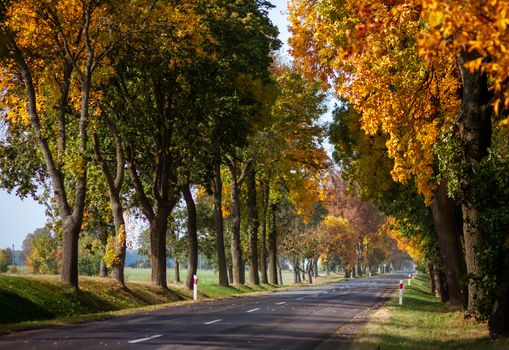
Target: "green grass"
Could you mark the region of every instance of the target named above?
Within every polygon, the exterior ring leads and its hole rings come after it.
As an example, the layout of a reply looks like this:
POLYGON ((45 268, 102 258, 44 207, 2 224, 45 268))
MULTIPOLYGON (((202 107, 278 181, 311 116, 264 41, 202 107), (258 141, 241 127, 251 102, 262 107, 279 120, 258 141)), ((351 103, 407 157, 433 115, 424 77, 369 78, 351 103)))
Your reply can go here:
POLYGON ((59 319, 74 318, 79 315, 95 314, 120 310, 128 308, 134 308, 183 300, 187 297, 176 290, 165 291, 150 284, 134 283, 129 283, 125 289, 116 284, 112 280, 92 277, 80 277, 80 290, 76 292, 60 282, 58 276, 18 276, 0 275, 0 324, 6 325, 23 322, 53 319, 59 319))
POLYGON ((509 349, 509 340, 490 341, 488 337, 488 333, 486 324, 479 323, 471 319, 464 319, 462 311, 451 311, 440 300, 429 293, 428 280, 421 274, 417 279, 413 280, 410 287, 405 283, 404 302, 402 306, 398 305, 397 295, 381 309, 371 316, 367 325, 361 330, 359 335, 350 346, 350 350, 413 350, 417 349, 422 350, 452 349, 471 350, 477 349, 496 350, 509 349))
MULTIPOLYGON (((134 268, 127 267, 125 270, 126 281, 146 282, 150 281, 151 274, 151 270, 148 268, 134 268)), ((199 280, 199 284, 216 284, 218 281, 218 275, 216 271, 212 270, 199 269, 197 273, 199 280)), ((289 285, 293 283, 293 273, 286 270, 282 272, 284 285, 289 285)), ((167 268, 167 279, 169 282, 174 280, 174 272, 173 268, 167 268)), ((187 275, 187 269, 180 269, 180 277, 183 282, 187 275)), ((247 272, 246 275, 247 278, 247 272)))

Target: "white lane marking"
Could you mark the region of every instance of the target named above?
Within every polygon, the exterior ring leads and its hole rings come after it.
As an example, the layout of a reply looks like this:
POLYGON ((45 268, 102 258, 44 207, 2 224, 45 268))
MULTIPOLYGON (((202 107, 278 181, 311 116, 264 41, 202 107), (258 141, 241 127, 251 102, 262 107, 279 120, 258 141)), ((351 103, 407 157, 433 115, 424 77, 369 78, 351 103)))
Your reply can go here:
POLYGON ((282 305, 287 303, 285 302, 278 302, 280 303, 276 303, 276 305, 282 305))
POLYGON ((254 309, 252 309, 245 312, 249 313, 260 310, 260 308, 256 308, 254 309))
POLYGON ((155 335, 150 337, 133 340, 127 342, 130 344, 133 344, 149 340, 161 337, 164 335, 155 335))
POLYGON ((207 325, 215 323, 222 321, 222 319, 218 319, 204 323, 204 325, 207 325))
POLYGON ((302 300, 304 298, 302 297, 298 298, 295 300, 302 300))

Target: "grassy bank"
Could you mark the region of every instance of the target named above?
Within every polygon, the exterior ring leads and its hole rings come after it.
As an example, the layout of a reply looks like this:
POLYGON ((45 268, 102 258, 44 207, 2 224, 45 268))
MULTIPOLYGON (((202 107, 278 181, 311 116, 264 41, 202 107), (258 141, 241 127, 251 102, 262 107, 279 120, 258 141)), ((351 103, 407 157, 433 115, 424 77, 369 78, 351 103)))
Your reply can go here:
POLYGON ((477 349, 488 350, 496 350, 509 349, 509 340, 497 341, 489 340, 486 324, 481 324, 471 320, 465 320, 462 311, 451 311, 440 300, 429 293, 429 287, 427 279, 422 275, 413 281, 410 287, 405 283, 404 305, 400 306, 396 297, 370 317, 368 324, 361 330, 359 335, 350 346, 349 350, 413 350, 417 349, 422 350, 452 349, 471 350, 477 349))
MULTIPOLYGON (((8 275, 0 273, 0 330, 5 330, 40 326, 50 324, 60 324, 83 319, 94 319, 108 317, 116 313, 143 307, 156 306, 165 306, 175 302, 188 300, 192 298, 191 292, 182 285, 170 284, 167 292, 147 282, 127 282, 127 288, 121 288, 109 278, 101 278, 80 276, 80 290, 76 292, 60 282, 58 276, 8 275)), ((223 287, 211 282, 213 278, 213 272, 202 272, 198 274, 200 278, 199 289, 199 295, 200 299, 229 297, 242 294, 271 291, 283 287, 270 285, 229 287, 223 287)), ((341 280, 340 275, 331 275, 319 278, 318 283, 341 280)), ((136 271, 139 276, 147 271, 136 271)))

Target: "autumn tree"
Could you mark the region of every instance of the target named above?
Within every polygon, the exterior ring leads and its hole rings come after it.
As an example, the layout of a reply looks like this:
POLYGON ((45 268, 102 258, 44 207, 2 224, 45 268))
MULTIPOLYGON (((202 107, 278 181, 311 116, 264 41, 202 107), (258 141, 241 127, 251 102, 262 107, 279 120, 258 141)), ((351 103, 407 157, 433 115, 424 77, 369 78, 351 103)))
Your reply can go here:
POLYGON ((36 1, 15 1, 9 3, 0 26, 2 61, 2 77, 0 90, 5 91, 4 104, 8 106, 8 123, 23 125, 33 133, 50 179, 54 195, 62 221, 63 241, 61 279, 77 289, 78 283, 77 255, 79 232, 82 224, 86 191, 90 116, 96 116, 100 97, 96 88, 98 82, 108 75, 107 69, 109 62, 107 56, 124 36, 120 24, 122 18, 117 10, 121 7, 90 1, 78 3, 36 1))

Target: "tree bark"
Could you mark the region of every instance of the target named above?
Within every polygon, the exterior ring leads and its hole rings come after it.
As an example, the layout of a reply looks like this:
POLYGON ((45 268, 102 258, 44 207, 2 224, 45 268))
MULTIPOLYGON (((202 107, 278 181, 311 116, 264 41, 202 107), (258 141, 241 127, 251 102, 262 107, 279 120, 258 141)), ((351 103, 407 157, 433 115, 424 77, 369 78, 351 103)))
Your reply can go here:
POLYGON ((269 201, 270 189, 268 180, 263 180, 263 190, 262 213, 262 226, 261 237, 262 235, 261 250, 260 266, 261 274, 261 284, 268 284, 267 263, 268 259, 267 248, 267 214, 269 205, 269 201))
POLYGON ((232 230, 231 247, 233 274, 233 284, 238 286, 238 285, 242 284, 242 275, 244 272, 242 268, 242 254, 240 233, 241 225, 241 212, 240 191, 241 184, 238 178, 238 165, 236 160, 234 160, 229 163, 229 167, 231 176, 231 191, 232 213, 231 215, 233 224, 232 230))
POLYGON ((247 215, 248 225, 250 229, 249 244, 249 250, 250 254, 249 259, 249 283, 255 285, 259 285, 260 281, 258 271, 258 232, 259 224, 257 207, 256 196, 256 179, 255 177, 256 173, 254 169, 248 174, 246 182, 247 184, 247 201, 248 211, 247 215))
POLYGON ((215 175, 213 181, 214 210, 214 216, 216 236, 215 238, 216 250, 218 261, 218 281, 221 286, 229 286, 228 279, 227 266, 224 241, 224 227, 222 205, 222 190, 221 167, 220 163, 215 164, 215 175))
POLYGON ((468 312, 473 315, 479 314, 475 300, 482 296, 482 292, 473 279, 481 278, 482 273, 477 256, 477 251, 481 245, 482 237, 482 229, 479 224, 479 211, 476 207, 471 180, 474 176, 474 168, 482 159, 488 155, 488 149, 490 145, 492 132, 491 117, 492 110, 490 105, 491 95, 488 89, 487 76, 479 71, 471 73, 464 67, 465 62, 479 57, 475 51, 470 53, 462 52, 458 60, 463 84, 463 103, 458 123, 463 151, 463 161, 465 169, 462 178, 462 193, 461 202, 463 217, 463 229, 465 245, 465 253, 467 272, 473 277, 468 284, 468 312))
POLYGON ((509 320, 508 316, 509 310, 509 252, 507 248, 505 248, 500 259, 500 271, 497 277, 499 277, 498 288, 496 288, 494 297, 495 301, 492 307, 491 314, 488 323, 489 331, 492 338, 505 338, 509 337, 509 320))
POLYGON ((181 282, 180 275, 180 264, 177 258, 174 258, 174 283, 177 284, 181 282))
POLYGON ((186 203, 188 216, 187 225, 187 231, 189 244, 188 259, 188 268, 185 285, 189 289, 193 289, 193 276, 197 274, 198 258, 198 248, 197 225, 196 208, 194 200, 191 193, 189 185, 182 187, 183 196, 186 203))
POLYGON ((151 266, 151 279, 152 283, 165 289, 167 289, 166 262, 167 257, 166 252, 166 233, 168 226, 168 217, 171 211, 167 204, 159 202, 157 205, 157 210, 154 218, 150 223, 150 234, 151 252, 150 256, 151 266))
POLYGON ((443 262, 445 276, 447 281, 449 302, 451 306, 460 308, 466 306, 468 290, 462 283, 462 279, 466 274, 466 267, 460 239, 460 234, 457 229, 456 214, 456 203, 447 195, 447 183, 443 179, 435 193, 431 206, 435 228, 437 233, 438 243, 443 262))
POLYGON ((436 296, 437 294, 436 284, 435 277, 434 266, 432 262, 428 262, 429 275, 430 281, 430 290, 431 294, 436 296))
POLYGON ((269 238, 269 270, 268 268, 269 276, 269 283, 278 285, 277 268, 277 243, 276 220, 276 215, 277 205, 272 203, 270 214, 270 230, 268 240, 269 238))

